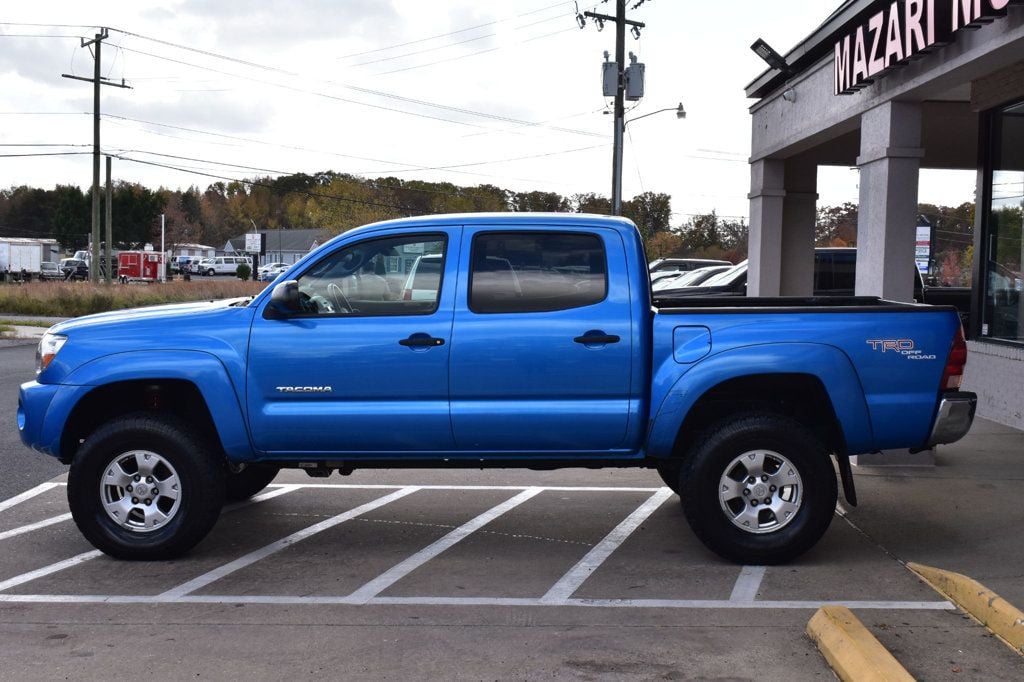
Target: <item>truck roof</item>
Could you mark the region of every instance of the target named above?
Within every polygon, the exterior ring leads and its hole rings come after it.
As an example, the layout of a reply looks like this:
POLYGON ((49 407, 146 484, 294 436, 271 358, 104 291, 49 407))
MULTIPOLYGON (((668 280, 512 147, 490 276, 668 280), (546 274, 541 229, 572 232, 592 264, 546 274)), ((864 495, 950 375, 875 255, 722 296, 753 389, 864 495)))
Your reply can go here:
POLYGON ((490 213, 461 213, 429 215, 395 219, 368 224, 343 233, 349 236, 363 232, 372 232, 383 228, 444 226, 468 224, 479 225, 515 225, 520 228, 525 225, 549 225, 553 222, 567 226, 599 226, 623 232, 635 233, 637 229, 633 222, 624 217, 592 214, 544 212, 492 212, 490 213))

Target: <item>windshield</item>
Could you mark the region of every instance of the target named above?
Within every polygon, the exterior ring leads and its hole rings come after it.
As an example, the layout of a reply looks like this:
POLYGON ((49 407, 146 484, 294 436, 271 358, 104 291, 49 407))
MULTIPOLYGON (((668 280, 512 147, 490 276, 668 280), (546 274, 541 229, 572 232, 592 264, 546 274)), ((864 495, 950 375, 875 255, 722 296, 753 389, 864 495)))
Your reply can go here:
POLYGON ((747 261, 745 260, 740 263, 727 270, 716 275, 705 281, 701 286, 719 286, 729 284, 735 280, 737 276, 745 272, 747 268, 747 261))

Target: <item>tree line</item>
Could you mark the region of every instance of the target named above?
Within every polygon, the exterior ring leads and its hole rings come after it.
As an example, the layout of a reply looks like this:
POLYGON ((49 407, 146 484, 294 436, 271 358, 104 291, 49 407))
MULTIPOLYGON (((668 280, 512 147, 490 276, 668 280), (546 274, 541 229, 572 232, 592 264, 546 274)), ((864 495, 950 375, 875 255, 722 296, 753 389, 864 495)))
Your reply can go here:
MULTIPOLYGON (((539 191, 519 192, 487 184, 469 187, 446 183, 394 178, 368 179, 332 171, 212 183, 204 190, 194 186, 179 191, 160 187, 154 191, 136 183, 116 182, 112 189, 112 215, 115 246, 128 249, 159 239, 159 216, 164 213, 168 243, 203 243, 220 248, 227 240, 254 229, 322 229, 332 235, 371 222, 394 218, 442 213, 543 211, 611 214, 611 202, 607 197, 592 193, 569 195, 539 191)), ((91 193, 70 185, 59 185, 51 190, 22 186, 0 191, 0 236, 55 238, 68 251, 86 245, 91 227, 91 193)), ((645 192, 623 203, 623 214, 633 220, 647 236, 670 229, 671 201, 667 194, 645 192)), ((105 210, 105 192, 101 191, 101 216, 105 210)))
MULTIPOLYGON (((254 229, 282 229, 321 228, 331 235, 371 222, 400 217, 445 213, 544 211, 611 214, 610 198, 593 192, 569 195, 540 191, 519 192, 488 184, 468 186, 391 177, 372 179, 328 171, 213 183, 203 189, 193 186, 183 190, 151 189, 135 183, 117 182, 112 191, 113 234, 116 248, 134 248, 160 240, 159 214, 165 214, 167 244, 200 243, 221 248, 227 240, 254 229)), ((644 239, 649 257, 705 257, 737 262, 747 257, 748 227, 745 219, 719 216, 715 211, 674 221, 669 194, 645 192, 623 202, 623 214, 637 224, 644 239)), ((91 223, 91 193, 69 185, 59 185, 50 190, 22 186, 0 191, 0 236, 55 238, 68 252, 86 246, 91 223)), ((921 204, 918 211, 934 225, 933 263, 940 276, 955 283, 969 282, 975 205, 967 203, 954 207, 921 204)), ((847 203, 837 206, 822 206, 817 209, 815 236, 816 246, 857 246, 857 204, 847 203)))

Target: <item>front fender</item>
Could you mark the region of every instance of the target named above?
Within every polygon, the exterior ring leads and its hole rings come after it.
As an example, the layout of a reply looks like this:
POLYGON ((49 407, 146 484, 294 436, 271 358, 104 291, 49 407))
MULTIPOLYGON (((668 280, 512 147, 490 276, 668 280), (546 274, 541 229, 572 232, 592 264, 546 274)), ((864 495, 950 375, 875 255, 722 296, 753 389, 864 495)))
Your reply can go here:
MULTIPOLYGON (((874 439, 867 405, 859 377, 849 357, 836 347, 822 344, 804 343, 779 343, 744 346, 709 356, 693 365, 674 381, 661 400, 652 395, 652 405, 655 409, 648 442, 648 455, 655 457, 669 457, 680 429, 691 408, 710 390, 721 383, 746 376, 772 374, 802 374, 817 377, 824 387, 831 401, 849 453, 872 451, 874 439)), ((659 369, 659 373, 679 372, 679 365, 659 369)), ((654 386, 659 385, 659 377, 655 376, 654 386)))
POLYGON ((200 351, 162 350, 158 351, 132 351, 108 355, 81 365, 65 377, 50 403, 44 419, 42 431, 46 443, 45 450, 58 455, 60 437, 64 424, 79 401, 96 387, 124 381, 155 380, 180 380, 189 382, 197 387, 209 410, 220 440, 229 459, 238 460, 252 459, 254 451, 246 424, 238 390, 221 360, 213 354, 200 351))

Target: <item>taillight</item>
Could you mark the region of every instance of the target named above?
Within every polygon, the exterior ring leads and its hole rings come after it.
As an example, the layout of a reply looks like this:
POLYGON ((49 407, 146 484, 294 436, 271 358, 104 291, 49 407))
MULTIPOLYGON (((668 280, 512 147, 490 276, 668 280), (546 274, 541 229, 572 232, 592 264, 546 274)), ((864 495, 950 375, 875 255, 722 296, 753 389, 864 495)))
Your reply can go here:
POLYGON ((962 325, 957 331, 953 339, 952 345, 948 356, 942 378, 941 386, 943 390, 958 390, 960 387, 964 368, 967 358, 967 348, 963 332, 962 325))

